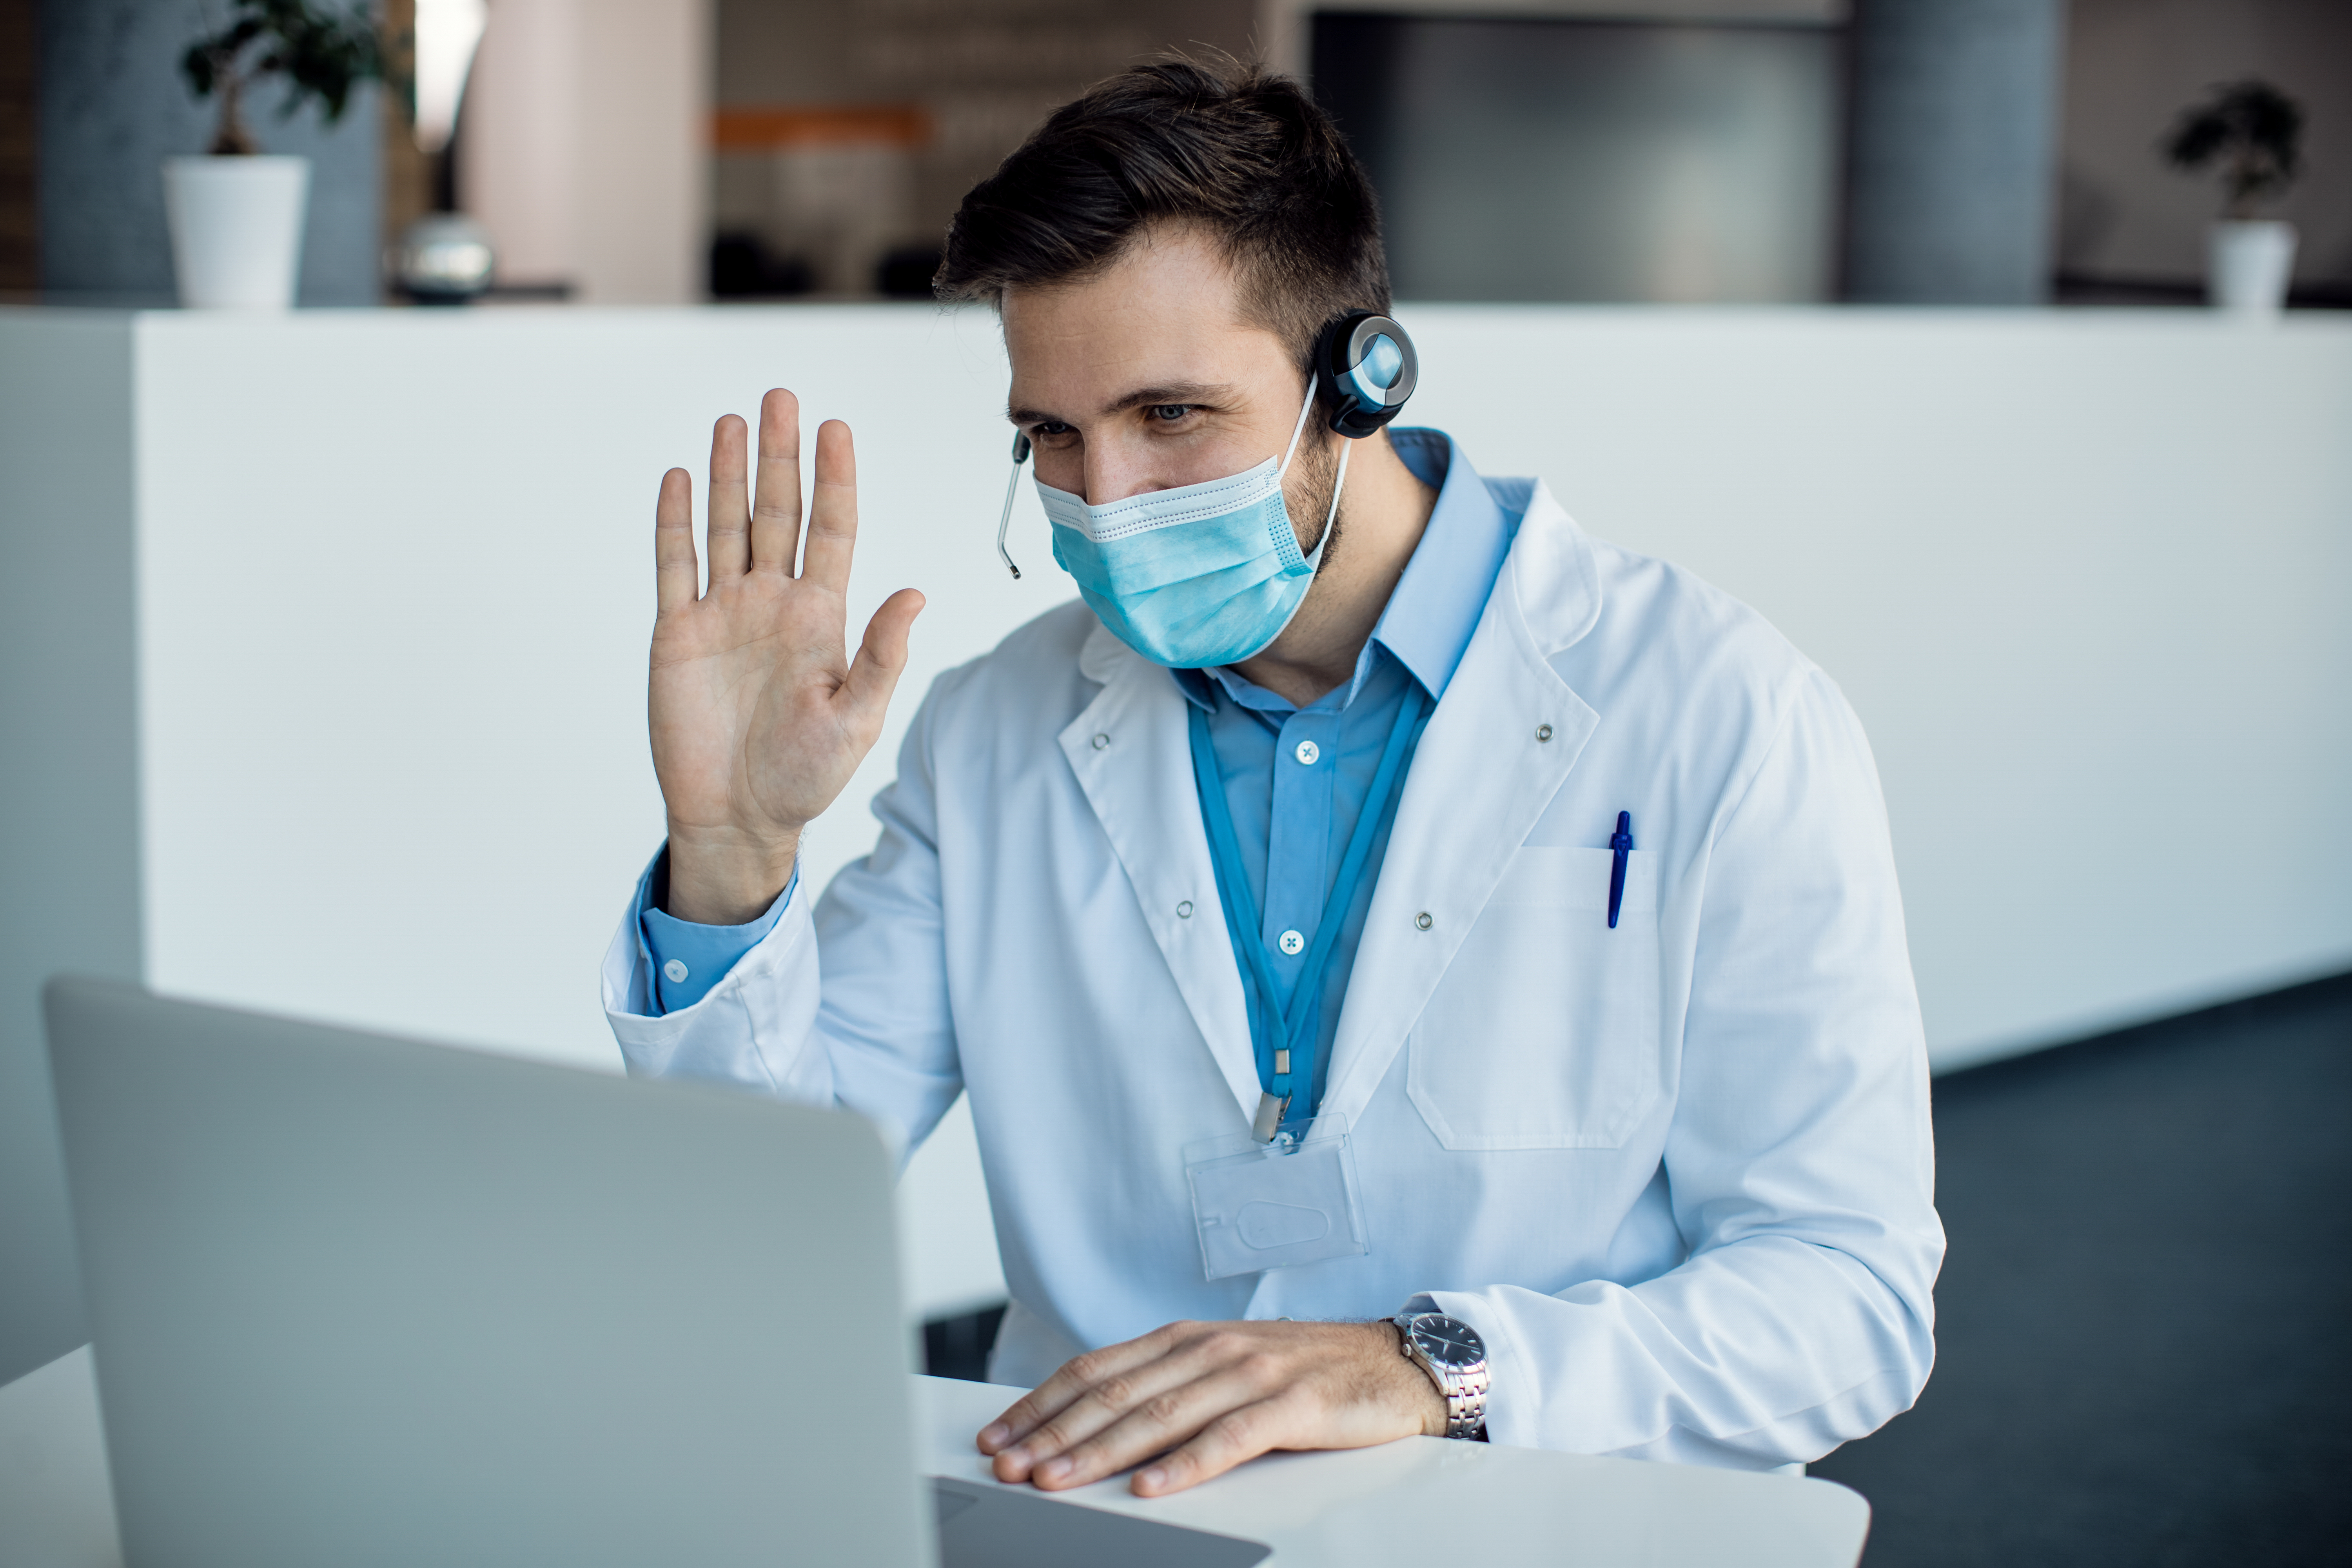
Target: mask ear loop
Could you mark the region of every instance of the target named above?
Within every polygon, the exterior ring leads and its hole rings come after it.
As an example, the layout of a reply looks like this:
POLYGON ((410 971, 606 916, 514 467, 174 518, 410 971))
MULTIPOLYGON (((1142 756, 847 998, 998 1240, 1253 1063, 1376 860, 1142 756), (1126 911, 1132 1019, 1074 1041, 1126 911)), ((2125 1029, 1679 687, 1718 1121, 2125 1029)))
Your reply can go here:
POLYGON ((1006 540, 1010 516, 1017 489, 1018 479, 1021 467, 1030 455, 1031 443, 1025 433, 1016 431, 1012 455, 1013 467, 1010 474, 996 541, 996 550, 1015 581, 1021 580, 1022 574, 1006 549, 1006 540))
POLYGON ((1285 474, 1298 444, 1309 414, 1314 406, 1316 388, 1315 379, 1310 374, 1306 400, 1303 404, 1291 437, 1277 471, 1278 479, 1285 474))
MULTIPOLYGON (((1327 519, 1315 548, 1304 557, 1310 567, 1319 566, 1319 556, 1329 538, 1354 442, 1349 440, 1344 442, 1327 519)), ((1316 384, 1310 375, 1307 396, 1277 473, 1277 480, 1284 475, 1296 450, 1315 402, 1316 384)))

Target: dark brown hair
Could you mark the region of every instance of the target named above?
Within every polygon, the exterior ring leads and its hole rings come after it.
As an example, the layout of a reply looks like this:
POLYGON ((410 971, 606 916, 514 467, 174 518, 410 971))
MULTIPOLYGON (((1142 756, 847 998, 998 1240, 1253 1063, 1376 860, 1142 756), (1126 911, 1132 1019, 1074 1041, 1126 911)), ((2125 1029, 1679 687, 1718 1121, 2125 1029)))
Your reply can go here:
POLYGON ((1215 237, 1239 280, 1242 309, 1288 343, 1303 370, 1323 324, 1351 310, 1388 311, 1390 289, 1373 188, 1329 116, 1291 79, 1230 60, 1174 59, 1136 68, 1102 82, 1055 112, 964 199, 949 230, 933 291, 941 300, 1001 303, 1005 289, 1076 280, 1113 262, 1145 228, 1160 224, 1197 224, 1215 237))

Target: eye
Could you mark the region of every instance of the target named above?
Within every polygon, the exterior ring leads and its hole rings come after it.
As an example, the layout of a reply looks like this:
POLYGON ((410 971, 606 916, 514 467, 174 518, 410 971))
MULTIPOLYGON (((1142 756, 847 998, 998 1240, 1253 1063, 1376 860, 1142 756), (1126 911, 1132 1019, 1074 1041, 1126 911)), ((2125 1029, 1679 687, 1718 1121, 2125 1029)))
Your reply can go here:
POLYGON ((1072 427, 1064 422, 1046 421, 1033 426, 1030 432, 1033 439, 1056 437, 1069 433, 1072 427))
POLYGON ((1149 410, 1149 417, 1157 422, 1171 423, 1181 421, 1192 413, 1194 405, 1170 404, 1151 406, 1149 410))

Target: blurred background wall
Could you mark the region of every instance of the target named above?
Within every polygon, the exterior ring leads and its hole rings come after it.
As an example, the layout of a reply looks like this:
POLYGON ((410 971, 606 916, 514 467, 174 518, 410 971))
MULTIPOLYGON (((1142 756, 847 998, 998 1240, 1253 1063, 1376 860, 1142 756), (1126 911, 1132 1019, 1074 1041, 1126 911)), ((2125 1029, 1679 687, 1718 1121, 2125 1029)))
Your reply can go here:
POLYGON ((797 292, 927 296, 941 235, 964 191, 986 174, 1048 111, 1097 80, 1171 47, 1252 53, 1254 0, 1173 0, 1149 7, 1106 0, 717 0, 718 67, 711 174, 714 291, 725 295, 797 292))
POLYGON ((2173 114, 2216 82, 2254 77, 2269 80, 2305 107, 2305 176, 2279 205, 2278 216, 2299 226, 2303 238, 2295 273, 2314 303, 2352 304, 2352 6, 2340 0, 2070 0, 2054 265, 2060 296, 2142 301, 2192 299, 2202 270, 2204 229, 2217 211, 2211 185, 2172 172, 2152 154, 2151 142, 2173 114))
MULTIPOLYGON (((164 158, 205 152, 215 109, 194 99, 179 75, 179 58, 195 36, 221 24, 220 9, 204 0, 40 0, 32 19, 37 69, 37 181, 38 287, 83 300, 171 300, 173 286, 160 170, 164 158)), ((327 125, 314 107, 281 118, 278 87, 264 87, 247 107, 247 121, 265 151, 313 160, 299 294, 304 305, 357 305, 377 300, 381 135, 375 87, 363 83, 338 123, 327 125)), ((26 224, 21 208, 0 227, 26 224)))
POLYGON ((458 205, 485 223, 498 249, 500 279, 593 304, 683 303, 701 298, 706 236, 707 109, 713 62, 709 6, 702 0, 492 0, 459 111, 454 187, 458 205))
POLYGON ((1812 15, 1694 25, 1681 20, 1505 18, 1398 13, 1311 16, 1311 75, 1318 99, 1334 112, 1381 192, 1393 286, 1403 300, 1810 303, 1835 299, 1845 65, 1843 29, 1812 15))
POLYGON ((34 0, 0 0, 0 293, 36 289, 39 278, 37 190, 37 60, 34 0))
MULTIPOLYGON (((269 147, 317 159, 303 274, 304 302, 357 304, 383 298, 383 246, 436 202, 452 202, 488 226, 510 291, 595 303, 921 295, 954 204, 1053 107, 1108 73, 1171 49, 1218 49, 1306 75, 1363 153, 1386 201, 1401 297, 1454 300, 2193 304, 2202 297, 2204 228, 2221 209, 2216 182, 2168 168, 2157 143, 2179 110, 2220 83, 2260 77, 2305 106, 2305 173, 2277 212, 2301 228, 2295 298, 2313 306, 2352 302, 2352 8, 2336 0, 373 0, 394 55, 455 14, 487 21, 470 67, 450 81, 458 133, 445 167, 419 151, 404 83, 363 99, 332 129, 309 110, 281 123, 265 89, 256 124, 269 147)), ((175 64, 215 0, 0 0, 0 290, 163 299, 172 284, 157 165, 203 145, 211 109, 190 99, 175 64)))

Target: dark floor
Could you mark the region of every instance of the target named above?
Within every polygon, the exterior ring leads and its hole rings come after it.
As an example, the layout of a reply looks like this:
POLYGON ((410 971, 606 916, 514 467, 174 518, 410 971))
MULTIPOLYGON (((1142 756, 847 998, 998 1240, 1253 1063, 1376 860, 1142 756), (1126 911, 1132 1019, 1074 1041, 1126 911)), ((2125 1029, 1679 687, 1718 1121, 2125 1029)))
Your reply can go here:
MULTIPOLYGON (((2352 1564, 2352 974, 1937 1079, 1938 1200, 1951 1245, 1937 1292, 1938 1366, 1916 1410, 1811 1468, 1870 1498, 1874 1514, 1865 1568, 2352 1564)), ((993 1312, 927 1326, 928 1364, 939 1374, 979 1377, 997 1323, 993 1312)))
POLYGON ((1951 1244, 1937 1291, 1938 1365, 1916 1410, 1811 1468, 1861 1491, 1874 1506, 1868 1568, 2352 1563, 2352 976, 2344 977, 1937 1079, 1938 1203, 1951 1244))
POLYGON ((986 1363, 1005 1310, 1001 1304, 977 1312, 926 1322, 924 1329, 924 1369, 929 1375, 979 1382, 986 1382, 986 1363))

